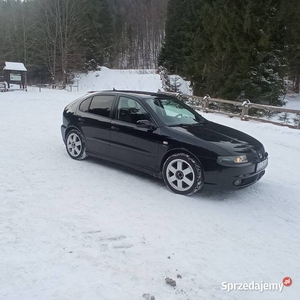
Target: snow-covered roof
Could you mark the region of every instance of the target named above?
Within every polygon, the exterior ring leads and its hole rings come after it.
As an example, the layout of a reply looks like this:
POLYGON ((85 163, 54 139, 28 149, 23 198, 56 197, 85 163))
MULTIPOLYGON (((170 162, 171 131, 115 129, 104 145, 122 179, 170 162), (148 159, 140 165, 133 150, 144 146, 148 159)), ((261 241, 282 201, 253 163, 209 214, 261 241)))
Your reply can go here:
POLYGON ((27 71, 27 70, 23 63, 15 62, 5 62, 5 68, 4 66, 3 70, 18 71, 27 71))

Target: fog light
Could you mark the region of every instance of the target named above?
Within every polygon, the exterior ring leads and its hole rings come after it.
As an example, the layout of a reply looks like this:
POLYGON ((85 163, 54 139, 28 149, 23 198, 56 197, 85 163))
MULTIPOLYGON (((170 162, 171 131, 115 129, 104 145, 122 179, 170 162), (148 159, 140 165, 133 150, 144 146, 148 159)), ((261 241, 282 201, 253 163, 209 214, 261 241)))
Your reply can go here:
POLYGON ((242 182, 242 180, 240 179, 237 180, 233 182, 235 183, 232 183, 236 186, 239 186, 242 182))

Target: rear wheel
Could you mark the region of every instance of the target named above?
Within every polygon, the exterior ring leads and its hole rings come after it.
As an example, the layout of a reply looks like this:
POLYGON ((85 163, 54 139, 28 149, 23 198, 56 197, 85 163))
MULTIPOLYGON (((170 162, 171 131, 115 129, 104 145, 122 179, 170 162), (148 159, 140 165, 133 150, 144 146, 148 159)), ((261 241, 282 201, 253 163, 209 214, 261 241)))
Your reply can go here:
POLYGON ((170 156, 164 163, 162 172, 164 181, 167 186, 174 192, 183 195, 191 195, 195 193, 201 189, 203 185, 203 174, 201 166, 194 158, 184 153, 177 153, 170 156))
POLYGON ((82 135, 79 131, 75 130, 72 130, 67 134, 66 139, 66 148, 68 153, 71 158, 78 160, 82 160, 87 157, 86 152, 86 148, 84 140, 82 135))

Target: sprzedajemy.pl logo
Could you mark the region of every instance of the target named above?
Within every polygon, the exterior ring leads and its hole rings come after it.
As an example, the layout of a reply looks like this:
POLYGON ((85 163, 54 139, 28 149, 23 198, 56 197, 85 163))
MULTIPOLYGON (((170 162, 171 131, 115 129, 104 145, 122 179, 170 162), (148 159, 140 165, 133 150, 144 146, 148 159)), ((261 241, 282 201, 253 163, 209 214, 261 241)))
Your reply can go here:
POLYGON ((252 281, 253 282, 243 283, 222 282, 222 290, 225 291, 229 292, 234 291, 256 291, 260 292, 269 291, 277 291, 281 293, 283 289, 284 286, 289 287, 292 283, 292 279, 289 277, 285 277, 282 281, 282 283, 271 283, 262 281, 258 282, 252 281))

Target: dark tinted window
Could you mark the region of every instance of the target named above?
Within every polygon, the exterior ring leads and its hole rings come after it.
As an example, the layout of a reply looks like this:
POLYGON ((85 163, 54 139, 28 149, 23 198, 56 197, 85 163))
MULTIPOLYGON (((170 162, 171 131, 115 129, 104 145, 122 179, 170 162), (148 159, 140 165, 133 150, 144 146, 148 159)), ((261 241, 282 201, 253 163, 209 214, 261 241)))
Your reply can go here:
POLYGON ((112 106, 115 96, 111 95, 98 95, 93 97, 92 102, 90 106, 89 112, 92 113, 102 116, 107 117, 109 117, 112 106))
POLYGON ((80 105, 79 109, 84 112, 88 112, 89 106, 90 106, 91 98, 87 98, 89 99, 84 100, 80 105))
POLYGON ((141 105, 136 101, 130 98, 124 97, 120 97, 117 110, 117 119, 126 122, 135 124, 140 120, 150 120, 150 116, 149 115, 141 105))

